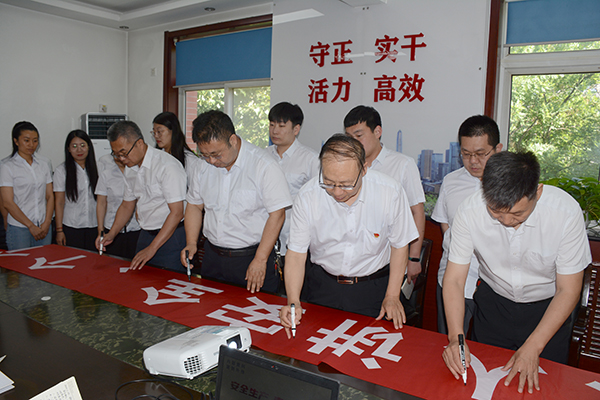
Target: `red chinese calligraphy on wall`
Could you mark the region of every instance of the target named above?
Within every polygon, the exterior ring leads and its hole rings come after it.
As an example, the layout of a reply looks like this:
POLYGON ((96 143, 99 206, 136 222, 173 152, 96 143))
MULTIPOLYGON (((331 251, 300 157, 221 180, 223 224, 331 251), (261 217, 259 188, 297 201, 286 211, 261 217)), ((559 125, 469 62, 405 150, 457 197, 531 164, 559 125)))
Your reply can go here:
MULTIPOLYGON (((406 100, 408 104, 416 100, 422 102, 424 98, 422 91, 425 79, 416 73, 411 76, 404 72, 399 79, 397 75, 384 73, 380 76, 373 78, 375 83, 373 90, 374 101, 402 102, 406 100), (401 93, 396 95, 397 90, 401 93)), ((399 51, 394 47, 400 44, 401 49, 409 49, 409 62, 415 61, 417 49, 428 47, 422 39, 425 35, 422 33, 402 35, 403 39, 402 43, 398 36, 384 35, 375 39, 374 43, 375 51, 370 51, 354 54, 357 57, 375 57, 374 65, 388 60, 395 64, 399 57, 408 55, 399 51)), ((319 41, 310 46, 309 55, 316 66, 322 68, 327 64, 336 66, 353 63, 353 43, 351 39, 337 41, 330 44, 319 41)), ((310 79, 309 88, 309 103, 333 103, 337 101, 347 102, 350 98, 351 92, 351 82, 343 76, 339 76, 336 81, 329 82, 327 78, 317 79, 310 79), (333 88, 335 88, 335 94, 329 98, 330 84, 333 95, 333 88)))

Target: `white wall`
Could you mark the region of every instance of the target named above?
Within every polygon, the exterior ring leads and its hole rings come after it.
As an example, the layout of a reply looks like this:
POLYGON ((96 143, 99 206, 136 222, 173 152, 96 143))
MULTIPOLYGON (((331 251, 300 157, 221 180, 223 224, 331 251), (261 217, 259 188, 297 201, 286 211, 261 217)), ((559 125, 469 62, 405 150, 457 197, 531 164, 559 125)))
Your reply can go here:
POLYGON ((127 113, 126 33, 121 31, 0 4, 0 141, 0 158, 9 155, 12 148, 10 136, 13 125, 20 120, 30 120, 40 131, 41 144, 40 153, 52 160, 54 168, 64 160, 64 141, 69 131, 81 127, 80 116, 87 112, 98 112, 100 103, 108 105, 108 111, 114 113, 127 113))
MULTIPOLYGON (((416 158, 422 149, 431 149, 438 153, 443 153, 451 141, 456 141, 459 124, 470 115, 483 113, 489 15, 489 1, 473 0, 394 0, 368 7, 352 7, 337 0, 275 0, 274 21, 279 16, 312 8, 322 16, 274 24, 273 40, 271 104, 288 101, 299 104, 306 116, 300 136, 302 142, 316 149, 320 148, 322 142, 336 132, 343 132, 343 117, 356 105, 363 104, 375 107, 382 116, 383 135, 382 142, 389 148, 396 149, 396 133, 401 129, 403 136, 403 153, 416 158), (374 101, 375 77, 390 76, 403 77, 405 73, 412 77, 416 73, 425 80, 422 89, 423 100, 397 102, 402 94, 396 90, 396 102, 374 101), (375 40, 384 36, 399 37, 399 42, 390 48, 407 54, 398 56, 395 63, 388 59, 375 64, 375 40), (328 78, 328 102, 309 104, 310 80, 318 80, 328 78), (351 40, 352 64, 331 65, 336 47, 333 43, 351 40), (332 84, 339 77, 351 82, 350 100, 330 102, 336 91, 332 84), (310 48, 318 42, 331 45, 323 67, 317 66, 310 55, 310 48), (425 42, 427 46, 416 50, 416 59, 410 62, 409 51, 400 47, 411 42, 403 36, 420 33, 425 35, 416 42, 425 42), (366 51, 372 54, 362 56, 366 51)), ((401 84, 396 78, 393 88, 398 89, 401 84)))

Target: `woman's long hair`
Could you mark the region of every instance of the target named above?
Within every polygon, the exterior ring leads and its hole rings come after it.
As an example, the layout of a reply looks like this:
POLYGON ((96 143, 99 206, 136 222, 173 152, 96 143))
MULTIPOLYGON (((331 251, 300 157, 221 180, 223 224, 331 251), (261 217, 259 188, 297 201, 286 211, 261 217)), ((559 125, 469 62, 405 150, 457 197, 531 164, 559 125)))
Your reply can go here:
MULTIPOLYGON (((171 112, 163 112, 154 117, 153 123, 165 126, 167 128, 172 131, 171 140, 171 149, 170 154, 177 158, 185 168, 186 163, 185 156, 185 151, 192 152, 186 142, 184 134, 177 116, 171 112)), ((157 144, 155 148, 159 148, 157 144)))
POLYGON ((89 185, 96 200, 95 189, 98 179, 98 173, 93 144, 85 131, 81 130, 73 130, 68 135, 65 144, 65 158, 66 180, 66 185, 65 189, 67 199, 73 202, 76 202, 78 198, 77 177, 77 173, 76 162, 71 154, 69 150, 71 142, 75 137, 77 137, 85 141, 88 146, 88 154, 85 163, 85 169, 89 179, 89 185))

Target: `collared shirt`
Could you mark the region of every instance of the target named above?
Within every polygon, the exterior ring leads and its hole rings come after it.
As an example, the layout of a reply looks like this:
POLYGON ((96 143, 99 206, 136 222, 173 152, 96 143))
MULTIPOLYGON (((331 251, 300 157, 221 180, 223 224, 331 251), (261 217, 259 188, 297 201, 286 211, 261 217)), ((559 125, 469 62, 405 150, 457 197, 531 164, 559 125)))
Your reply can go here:
MULTIPOLYGON (((309 147, 301 144, 296 138, 291 146, 280 157, 277 151, 277 146, 274 145, 267 147, 267 151, 275 158, 284 172, 292 198, 294 199, 301 187, 313 177, 318 175, 320 166, 317 152, 309 147)), ((291 212, 291 208, 286 208, 286 219, 280 233, 281 250, 281 254, 285 256, 289 235, 291 212)))
POLYGON ((304 254, 310 246, 311 260, 332 275, 357 276, 367 276, 379 270, 390 262, 391 247, 402 248, 419 236, 403 189, 396 180, 382 173, 369 169, 362 179, 362 186, 354 203, 350 206, 342 202, 338 202, 319 186, 318 177, 311 179, 298 193, 292 209, 291 230, 287 249, 304 254))
MULTIPOLYGON (((445 176, 441 186, 439 196, 431 216, 432 219, 440 223, 448 224, 449 227, 444 234, 442 246, 443 252, 438 271, 438 281, 441 287, 447 263, 449 251, 452 225, 454 218, 460 204, 468 197, 479 190, 481 187, 481 180, 473 176, 463 167, 445 176)), ((474 254, 471 257, 470 267, 465 286, 465 298, 472 299, 479 276, 479 264, 474 254)))
POLYGON ((474 250, 479 262, 479 272, 481 277, 498 294, 514 302, 521 303, 533 302, 550 298, 555 294, 556 274, 568 275, 580 272, 591 262, 591 254, 582 212, 577 202, 565 192, 553 186, 545 185, 542 194, 530 216, 516 229, 504 226, 489 215, 481 190, 467 198, 460 206, 453 221, 449 260, 459 264, 468 264, 474 250))
POLYGON ((237 249, 254 245, 260 242, 265 225, 270 213, 290 206, 292 202, 285 176, 278 163, 264 150, 242 139, 240 149, 236 160, 229 170, 217 167, 205 162, 198 164, 187 195, 188 204, 204 205, 205 212, 203 233, 212 244, 222 247, 237 249))
POLYGON ((75 163, 76 170, 77 190, 78 197, 75 202, 68 199, 66 195, 66 167, 64 162, 56 168, 54 175, 54 192, 65 192, 65 200, 63 218, 63 224, 72 228, 92 228, 97 226, 96 207, 96 203, 87 172, 82 168, 79 164, 75 163))
POLYGON ((401 184, 407 196, 409 202, 409 206, 413 206, 425 202, 425 197, 420 177, 420 174, 414 159, 398 152, 389 150, 382 143, 382 148, 376 159, 374 159, 370 168, 384 173, 394 178, 401 184))
POLYGON ((185 166, 185 170, 187 178, 187 186, 188 188, 193 177, 193 172, 194 174, 196 164, 202 162, 206 162, 197 156, 194 152, 190 151, 184 150, 184 155, 186 164, 185 166))
MULTIPOLYGON (((103 225, 110 230, 114 221, 117 211, 123 200, 126 184, 124 174, 116 163, 111 155, 108 154, 101 157, 98 161, 98 181, 96 186, 95 195, 107 196, 107 207, 103 225)), ((141 230, 134 213, 130 220, 125 227, 125 232, 141 230)))
POLYGON ((141 166, 126 167, 125 171, 126 185, 124 196, 124 201, 132 201, 137 200, 137 216, 140 227, 145 230, 154 230, 161 229, 170 212, 168 204, 185 200, 186 190, 186 175, 182 164, 175 158, 167 153, 148 146, 141 166))
MULTIPOLYGON (((46 188, 47 184, 52 183, 52 170, 50 160, 42 156, 35 154, 33 156, 33 161, 31 165, 16 152, 12 157, 4 159, 0 167, 0 186, 13 188, 14 202, 33 224, 39 226, 43 223, 46 217, 46 188)), ((17 221, 9 214, 7 222, 11 225, 19 227, 26 227, 17 221)))

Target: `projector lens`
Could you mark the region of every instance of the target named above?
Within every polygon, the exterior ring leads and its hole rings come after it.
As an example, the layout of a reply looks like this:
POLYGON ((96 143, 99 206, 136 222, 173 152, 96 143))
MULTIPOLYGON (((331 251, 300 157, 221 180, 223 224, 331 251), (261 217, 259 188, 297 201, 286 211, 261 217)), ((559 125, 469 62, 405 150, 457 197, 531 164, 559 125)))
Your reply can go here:
POLYGON ((227 345, 229 348, 238 349, 242 348, 241 337, 239 334, 227 340, 227 345))

